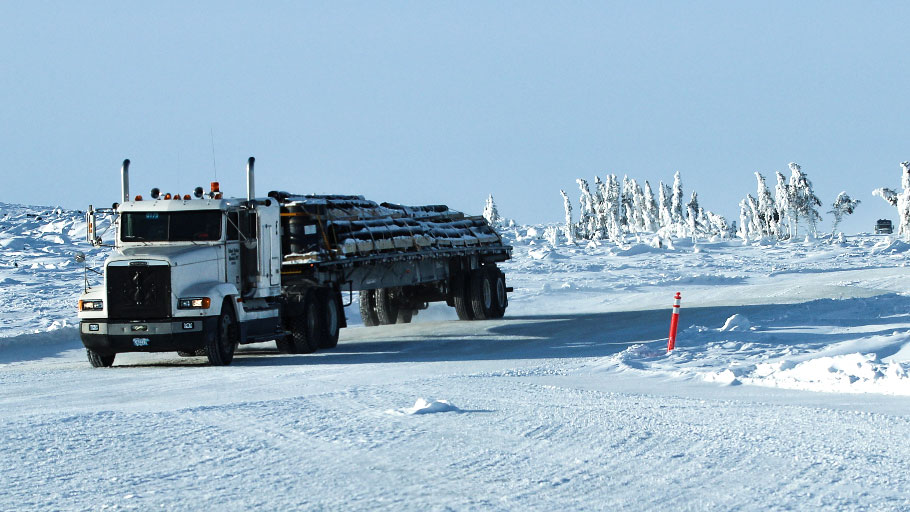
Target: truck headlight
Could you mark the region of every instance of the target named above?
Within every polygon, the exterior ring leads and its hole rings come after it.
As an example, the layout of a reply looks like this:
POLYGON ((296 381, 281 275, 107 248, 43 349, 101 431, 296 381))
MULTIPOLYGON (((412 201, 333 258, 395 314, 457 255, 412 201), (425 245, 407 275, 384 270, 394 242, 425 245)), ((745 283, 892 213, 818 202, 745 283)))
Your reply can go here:
POLYGON ((178 309, 208 309, 211 304, 211 299, 208 297, 193 297, 189 298, 182 298, 178 299, 178 309))
POLYGON ((103 300, 79 300, 79 311, 99 311, 103 309, 103 300))

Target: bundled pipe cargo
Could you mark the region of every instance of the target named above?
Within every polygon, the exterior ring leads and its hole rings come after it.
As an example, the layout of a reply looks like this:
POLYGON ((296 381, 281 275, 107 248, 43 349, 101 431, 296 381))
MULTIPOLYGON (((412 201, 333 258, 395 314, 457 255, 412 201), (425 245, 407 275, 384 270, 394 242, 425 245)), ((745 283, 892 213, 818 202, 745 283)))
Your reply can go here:
POLYGON ((268 195, 277 200, 281 206, 285 263, 292 264, 315 262, 331 259, 365 256, 391 251, 416 252, 433 248, 452 248, 502 245, 501 238, 481 216, 472 217, 443 205, 408 206, 389 203, 378 204, 361 196, 319 195, 295 195, 285 192, 272 192, 268 195))

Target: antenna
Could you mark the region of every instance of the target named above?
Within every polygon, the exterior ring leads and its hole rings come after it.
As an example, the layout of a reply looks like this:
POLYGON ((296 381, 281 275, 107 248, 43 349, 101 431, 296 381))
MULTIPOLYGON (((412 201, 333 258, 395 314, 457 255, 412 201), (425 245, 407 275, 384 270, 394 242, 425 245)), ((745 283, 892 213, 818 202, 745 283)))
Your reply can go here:
POLYGON ((213 163, 214 176, 214 180, 217 181, 217 168, 215 156, 215 146, 214 139, 213 130, 214 129, 210 128, 211 140, 212 149, 213 163))

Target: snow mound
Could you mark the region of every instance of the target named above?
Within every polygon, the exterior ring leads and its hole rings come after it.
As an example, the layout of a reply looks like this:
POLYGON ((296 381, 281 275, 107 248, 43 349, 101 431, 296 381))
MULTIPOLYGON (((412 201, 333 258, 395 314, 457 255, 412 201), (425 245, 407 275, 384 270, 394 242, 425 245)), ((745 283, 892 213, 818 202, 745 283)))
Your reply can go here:
POLYGON ((721 332, 736 331, 745 331, 750 329, 752 325, 749 319, 743 315, 739 314, 735 314, 726 319, 724 325, 719 329, 721 332))
POLYGON ((874 245, 871 250, 872 254, 902 254, 910 252, 910 244, 898 239, 886 239, 874 245))
POLYGON ((910 395, 910 375, 906 366, 894 361, 884 363, 874 354, 865 354, 856 353, 837 356, 815 358, 794 365, 785 361, 772 363, 759 364, 746 381, 753 384, 767 385, 784 388, 817 391, 852 393, 862 393, 869 392, 896 395, 910 395))
POLYGON ((412 407, 388 411, 389 413, 401 415, 413 415, 428 414, 450 412, 461 412, 460 409, 446 400, 427 400, 423 398, 418 398, 412 407))

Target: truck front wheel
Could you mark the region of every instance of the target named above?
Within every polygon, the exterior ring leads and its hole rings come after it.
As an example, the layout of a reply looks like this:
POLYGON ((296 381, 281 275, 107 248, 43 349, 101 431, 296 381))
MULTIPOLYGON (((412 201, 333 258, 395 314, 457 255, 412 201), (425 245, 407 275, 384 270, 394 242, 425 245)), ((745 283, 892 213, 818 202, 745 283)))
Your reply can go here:
POLYGON ((116 354, 105 355, 101 355, 91 349, 86 349, 88 359, 93 368, 106 367, 111 367, 114 361, 116 354))
POLYGON ((320 348, 325 348, 329 349, 337 346, 339 337, 340 321, 339 316, 343 314, 333 292, 328 289, 317 294, 318 299, 322 306, 324 324, 322 334, 318 342, 320 348))
POLYGON ((232 361, 236 347, 239 343, 239 329, 229 302, 226 300, 222 307, 222 311, 217 324, 217 331, 214 336, 206 339, 206 354, 211 365, 214 366, 224 366, 229 365, 232 361))
POLYGON ((295 316, 291 319, 290 326, 294 350, 295 353, 305 354, 315 352, 319 347, 319 340, 321 336, 324 324, 324 320, 321 314, 322 309, 318 302, 318 294, 311 292, 306 297, 303 310, 300 314, 295 316))

